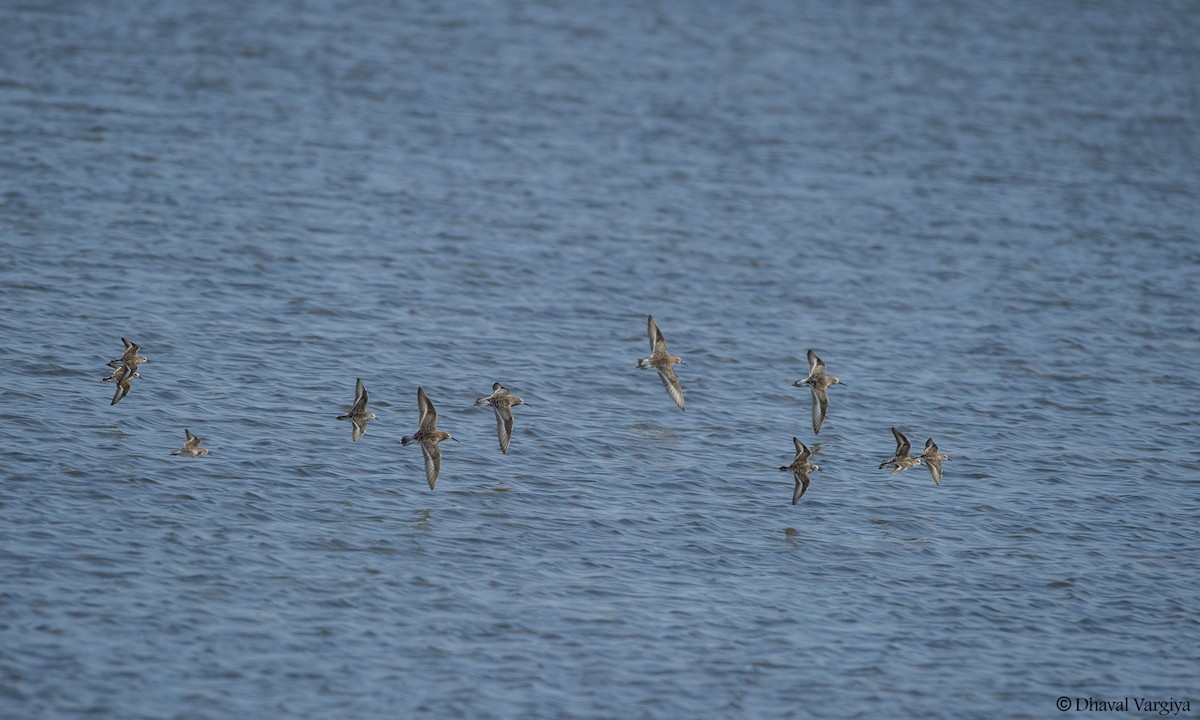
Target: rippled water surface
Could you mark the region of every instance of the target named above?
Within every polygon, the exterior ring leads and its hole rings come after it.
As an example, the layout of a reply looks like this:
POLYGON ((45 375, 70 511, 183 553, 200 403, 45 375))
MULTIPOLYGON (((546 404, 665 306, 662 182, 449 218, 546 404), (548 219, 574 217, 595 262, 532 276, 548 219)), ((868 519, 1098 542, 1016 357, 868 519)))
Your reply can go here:
POLYGON ((0 6, 0 467, 0 713, 4 718, 1051 716, 1058 697, 1186 699, 1198 713, 1200 402, 1200 11, 1190 2, 567 2, 313 3, 10 3, 0 6), (437 490, 426 487, 419 449, 398 442, 417 427, 416 387, 425 387, 451 433, 437 490), (652 372, 636 370, 653 312, 681 366, 687 412, 676 410, 652 372), (921 467, 891 477, 876 466, 892 453, 891 425, 950 454, 940 488, 921 467), (812 435, 804 377, 809 347, 842 379, 820 437, 812 435), (498 380, 522 396, 510 455, 498 453, 491 412, 471 405, 498 380), (127 336, 151 359, 121 403, 99 381, 127 336), (792 437, 810 444, 822 469, 799 504, 790 505, 792 437), (378 416, 357 444, 342 421, 360 376, 378 416), (208 457, 172 457, 187 428, 206 439, 208 457))

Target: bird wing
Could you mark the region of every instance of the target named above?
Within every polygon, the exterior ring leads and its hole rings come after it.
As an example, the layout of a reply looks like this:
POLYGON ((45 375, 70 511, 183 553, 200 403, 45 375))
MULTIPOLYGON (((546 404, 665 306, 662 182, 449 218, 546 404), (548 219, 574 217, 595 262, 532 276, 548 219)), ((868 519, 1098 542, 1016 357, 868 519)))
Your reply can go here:
POLYGON ((650 344, 651 357, 658 353, 667 354, 667 347, 664 336, 652 316, 648 316, 648 333, 650 344))
POLYGON ((825 365, 821 359, 811 350, 807 350, 807 358, 809 365, 809 377, 812 378, 819 374, 822 375, 825 373, 825 365))
POLYGON ((653 355, 655 350, 657 341, 663 337, 652 315, 648 315, 648 321, 647 326, 650 349, 651 355, 653 355))
POLYGON ((678 379, 673 367, 665 367, 663 368, 658 368, 658 373, 663 384, 669 395, 680 409, 684 410, 684 400, 682 390, 678 379))
POLYGON ((511 406, 503 404, 495 404, 494 408, 496 420, 496 428, 499 445, 501 452, 507 454, 509 449, 514 423, 514 418, 512 413, 511 406))
POLYGON ((810 484, 810 480, 806 472, 797 468, 794 472, 795 484, 792 501, 794 506, 807 490, 810 484))
POLYGON ((812 397, 812 407, 811 414, 812 426, 815 434, 819 434, 821 428, 827 412, 829 402, 827 388, 814 384, 810 386, 812 397))
POLYGON ((368 395, 364 385, 360 379, 356 379, 355 396, 351 411, 352 414, 361 413, 365 411, 366 404, 368 400, 368 395))
POLYGON ((925 458, 925 462, 936 485, 940 485, 942 474, 942 467, 941 460, 937 458, 925 458))
POLYGON ((114 395, 110 405, 114 405, 116 404, 127 395, 130 389, 130 381, 127 379, 117 381, 114 395))
POLYGON ((424 468, 428 483, 431 490, 435 488, 440 473, 442 458, 438 442, 434 440, 424 440, 421 444, 424 460, 424 468))
POLYGON ((437 413, 435 408, 424 392, 423 388, 418 387, 418 394, 419 418, 419 431, 431 433, 436 432, 437 413))

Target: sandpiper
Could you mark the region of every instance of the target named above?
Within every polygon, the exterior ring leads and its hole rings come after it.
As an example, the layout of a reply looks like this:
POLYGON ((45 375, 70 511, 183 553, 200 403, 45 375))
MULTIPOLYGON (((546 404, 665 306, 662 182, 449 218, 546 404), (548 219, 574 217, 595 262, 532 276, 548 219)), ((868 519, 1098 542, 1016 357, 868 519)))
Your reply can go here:
POLYGON ((828 394, 828 388, 833 385, 841 383, 837 377, 827 375, 825 363, 811 349, 806 353, 809 365, 809 374, 805 379, 794 382, 793 386, 800 387, 806 385, 810 387, 812 396, 812 426, 815 434, 819 434, 822 425, 828 410, 829 401, 828 394))
POLYGON ((894 427, 891 430, 895 438, 897 445, 895 452, 892 458, 881 463, 879 468, 893 467, 892 474, 899 472, 906 469, 920 465, 922 461, 921 456, 910 456, 911 445, 907 438, 894 427))
POLYGON ((950 457, 946 454, 940 453, 938 447, 930 437, 926 443, 925 448, 920 457, 925 463, 929 470, 932 478, 937 486, 939 485, 942 477, 942 461, 950 457))
POLYGON ((171 455, 186 455, 194 458, 203 455, 208 454, 209 450, 199 446, 202 439, 191 433, 190 430, 185 429, 186 442, 180 449, 172 452, 171 455))
POLYGON ((110 405, 115 405, 130 392, 132 379, 141 378, 136 369, 128 365, 121 364, 115 369, 111 375, 102 378, 102 382, 114 381, 116 385, 115 393, 110 405))
POLYGON ((654 368, 658 373, 664 387, 679 409, 684 410, 684 400, 681 387, 673 367, 676 364, 683 364, 679 357, 670 355, 662 333, 651 314, 648 318, 648 332, 651 352, 650 357, 638 359, 637 367, 641 369, 654 368))
POLYGON ((514 423, 512 407, 524 404, 523 399, 510 393, 510 391, 497 382, 492 385, 492 394, 487 397, 477 399, 474 404, 478 408, 489 404, 494 409, 497 435, 501 452, 506 454, 509 449, 514 423))
POLYGON ((114 365, 110 365, 116 370, 110 374, 102 378, 101 382, 119 381, 126 376, 136 379, 140 379, 141 377, 136 368, 122 363, 118 362, 114 365))
POLYGON ((793 437, 796 453, 793 463, 788 466, 780 466, 779 471, 792 471, 795 482, 792 500, 794 506, 807 490, 810 484, 809 472, 820 471, 820 466, 808 462, 811 456, 811 452, 799 439, 793 437))
POLYGON ((422 387, 418 387, 419 429, 411 436, 403 436, 401 442, 405 446, 414 441, 420 444, 423 452, 425 472, 430 489, 434 489, 437 482, 441 467, 441 454, 439 443, 444 440, 453 439, 450 433, 438 431, 436 425, 437 413, 435 408, 426 395, 422 387))
POLYGON ((366 406, 368 399, 368 394, 361 379, 356 379, 355 396, 352 407, 348 413, 338 416, 338 420, 349 419, 352 423, 352 441, 355 442, 360 439, 365 432, 366 422, 376 418, 375 414, 366 411, 366 406))
POLYGON ((121 357, 109 361, 107 365, 115 369, 120 365, 124 364, 136 369, 139 364, 148 362, 148 358, 138 354, 140 350, 140 346, 122 337, 121 339, 125 347, 125 351, 121 357))

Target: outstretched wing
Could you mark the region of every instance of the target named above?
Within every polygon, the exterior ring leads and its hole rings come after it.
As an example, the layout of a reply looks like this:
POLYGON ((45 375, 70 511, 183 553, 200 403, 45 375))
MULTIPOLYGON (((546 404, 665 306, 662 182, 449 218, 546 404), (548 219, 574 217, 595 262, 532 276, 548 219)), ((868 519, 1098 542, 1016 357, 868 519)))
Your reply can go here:
POLYGON ((351 414, 356 414, 364 412, 368 399, 368 395, 364 385, 361 379, 356 379, 355 397, 351 411, 351 414))
POLYGON ((424 468, 428 483, 431 490, 435 488, 440 473, 442 458, 438 442, 433 440, 427 440, 421 442, 424 460, 424 468))
POLYGON ((935 457, 930 458, 925 458, 925 462, 936 485, 940 485, 942 474, 942 464, 940 459, 935 457))
POLYGON ((809 365, 809 377, 811 378, 825 374, 825 364, 811 349, 807 351, 807 357, 809 365))
POLYGON ((437 413, 435 408, 424 392, 423 388, 419 387, 418 392, 419 420, 419 430, 423 433, 432 433, 436 432, 437 413))
POLYGON ((499 445, 501 452, 506 454, 509 450, 514 423, 514 417, 510 406, 506 404, 495 404, 494 408, 496 420, 496 428, 499 445))
POLYGON ((665 339, 657 324, 651 314, 648 318, 648 335, 649 339, 651 356, 660 353, 667 354, 667 349, 665 339))
POLYGON ((682 390, 678 379, 673 367, 658 368, 658 373, 664 387, 679 409, 684 410, 684 400, 682 390))
POLYGON ((795 485, 791 504, 795 505, 807 490, 810 484, 810 480, 805 471, 801 469, 794 470, 795 485))
POLYGON ((829 401, 827 388, 819 384, 814 383, 810 386, 812 397, 812 402, 811 417, 812 425, 815 435, 819 433, 828 410, 829 401))
POLYGON ((116 387, 113 398, 109 405, 115 405, 129 393, 130 389, 130 378, 125 378, 116 381, 116 387))

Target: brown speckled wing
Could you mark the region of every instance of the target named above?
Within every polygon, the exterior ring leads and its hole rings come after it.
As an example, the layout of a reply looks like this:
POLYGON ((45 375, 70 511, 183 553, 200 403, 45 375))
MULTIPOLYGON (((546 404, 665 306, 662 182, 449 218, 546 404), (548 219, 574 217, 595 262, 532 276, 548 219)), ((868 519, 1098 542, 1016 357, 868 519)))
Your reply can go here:
POLYGON ((673 367, 669 367, 658 368, 658 373, 663 384, 668 393, 679 409, 684 410, 684 400, 682 390, 678 379, 673 367))

